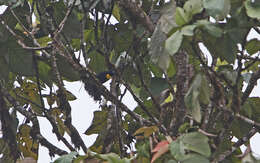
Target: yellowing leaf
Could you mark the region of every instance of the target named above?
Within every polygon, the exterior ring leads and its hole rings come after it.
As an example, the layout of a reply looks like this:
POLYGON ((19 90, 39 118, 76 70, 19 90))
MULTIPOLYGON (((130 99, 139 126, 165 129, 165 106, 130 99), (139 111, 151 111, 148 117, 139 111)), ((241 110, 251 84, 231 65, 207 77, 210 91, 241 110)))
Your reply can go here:
POLYGON ((138 129, 133 135, 135 136, 140 134, 144 134, 144 137, 148 137, 153 133, 157 131, 158 131, 158 127, 156 126, 152 126, 148 127, 143 127, 138 129))
POLYGON ((120 21, 120 9, 118 5, 116 4, 115 4, 112 12, 113 16, 119 21, 120 21))

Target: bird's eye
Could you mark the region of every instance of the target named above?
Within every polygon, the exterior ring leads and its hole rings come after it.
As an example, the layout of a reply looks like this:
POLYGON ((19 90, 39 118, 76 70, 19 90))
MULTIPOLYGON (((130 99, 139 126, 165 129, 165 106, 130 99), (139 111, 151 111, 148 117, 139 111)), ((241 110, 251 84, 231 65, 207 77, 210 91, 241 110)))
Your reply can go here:
POLYGON ((109 79, 111 79, 111 75, 110 74, 106 74, 106 78, 109 79))

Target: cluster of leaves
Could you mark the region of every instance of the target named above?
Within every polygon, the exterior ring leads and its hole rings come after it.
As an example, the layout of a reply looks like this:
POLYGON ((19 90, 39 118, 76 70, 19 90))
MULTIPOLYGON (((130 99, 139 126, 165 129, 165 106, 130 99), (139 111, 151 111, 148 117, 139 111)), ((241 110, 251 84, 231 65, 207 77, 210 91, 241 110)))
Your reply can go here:
MULTIPOLYGON (((249 97, 260 76, 259 59, 260 42, 257 38, 248 39, 251 30, 259 35, 260 2, 248 0, 179 0, 166 2, 162 0, 141 0, 137 2, 129 0, 93 0, 89 1, 77 0, 58 1, 44 0, 28 0, 10 1, 0 0, 0 5, 8 6, 0 17, 0 119, 3 135, 0 139, 0 147, 1 161, 14 162, 21 157, 38 159, 39 144, 48 147, 51 156, 61 155, 55 162, 96 162, 101 160, 113 163, 123 162, 182 162, 187 163, 212 162, 257 162, 253 156, 248 143, 250 139, 260 128, 259 109, 260 97, 249 97), (75 96, 65 89, 63 81, 82 81, 85 85, 97 88, 105 100, 112 102, 99 105, 101 110, 95 112, 91 126, 86 130, 85 135, 99 134, 95 142, 88 150, 76 129, 71 123, 71 109, 77 109, 71 107, 68 101, 77 100, 75 96), (45 117, 52 126, 54 135, 67 146, 70 151, 66 151, 57 147, 42 136, 39 127, 38 117, 45 117), (96 74, 111 69, 115 74, 109 92, 98 80, 96 74), (131 94, 138 105, 133 111, 121 101, 127 91, 131 94), (239 147, 247 144, 247 151, 243 155, 239 147), (22 123, 17 117, 17 112, 21 113, 25 119, 22 123), (83 149, 86 155, 79 155, 78 149, 83 149), (238 142, 232 143, 233 137, 237 138, 238 142), (66 139, 65 134, 69 135, 71 142, 66 139)), ((23 158, 20 162, 27 161, 23 158)))

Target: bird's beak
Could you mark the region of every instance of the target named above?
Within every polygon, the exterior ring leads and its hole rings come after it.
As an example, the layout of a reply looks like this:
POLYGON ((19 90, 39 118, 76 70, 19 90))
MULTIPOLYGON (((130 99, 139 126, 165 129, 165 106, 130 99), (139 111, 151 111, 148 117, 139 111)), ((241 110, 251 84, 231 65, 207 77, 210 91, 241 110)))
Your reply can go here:
POLYGON ((109 79, 111 79, 112 78, 110 74, 106 74, 106 78, 109 79))

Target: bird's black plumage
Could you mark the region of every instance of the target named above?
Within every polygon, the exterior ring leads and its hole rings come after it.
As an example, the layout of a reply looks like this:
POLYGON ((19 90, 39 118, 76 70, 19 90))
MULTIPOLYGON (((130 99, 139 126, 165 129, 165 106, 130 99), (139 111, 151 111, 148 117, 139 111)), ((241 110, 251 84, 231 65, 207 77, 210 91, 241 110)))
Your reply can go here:
MULTIPOLYGON (((89 81, 88 84, 85 85, 85 88, 89 94, 90 95, 94 98, 95 101, 97 101, 101 100, 101 93, 99 89, 97 87, 95 83, 92 83, 95 81, 89 81)), ((97 75, 97 79, 99 79, 99 80, 102 84, 109 80, 114 74, 114 72, 112 71, 106 71, 102 72, 98 74, 97 75)))
POLYGON ((111 78, 114 74, 114 72, 112 71, 106 71, 99 73, 97 76, 97 77, 101 83, 104 83, 110 79, 108 76, 108 74, 111 78))

